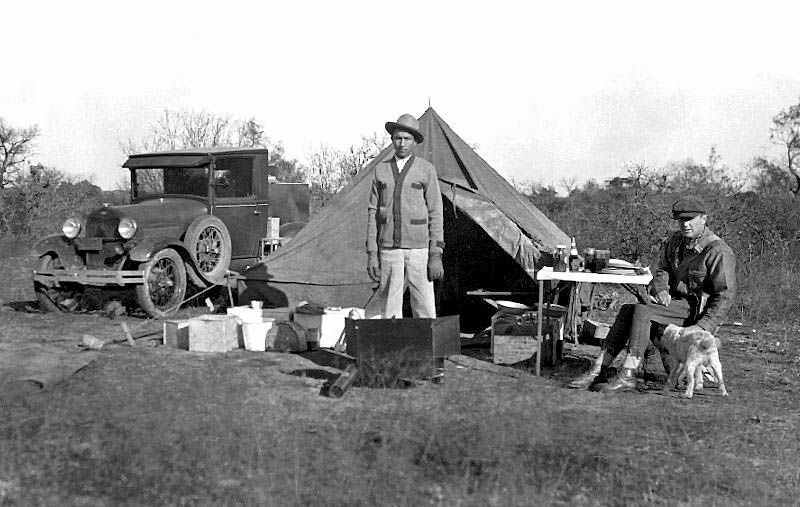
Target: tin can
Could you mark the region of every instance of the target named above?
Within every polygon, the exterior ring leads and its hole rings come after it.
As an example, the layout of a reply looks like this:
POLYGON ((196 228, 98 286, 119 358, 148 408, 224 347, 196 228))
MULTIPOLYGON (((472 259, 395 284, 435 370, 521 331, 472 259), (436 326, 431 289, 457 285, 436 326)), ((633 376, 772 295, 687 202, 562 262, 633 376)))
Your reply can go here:
POLYGON ((606 250, 596 249, 595 252, 594 262, 594 266, 595 272, 599 272, 606 268, 610 257, 610 251, 606 250))

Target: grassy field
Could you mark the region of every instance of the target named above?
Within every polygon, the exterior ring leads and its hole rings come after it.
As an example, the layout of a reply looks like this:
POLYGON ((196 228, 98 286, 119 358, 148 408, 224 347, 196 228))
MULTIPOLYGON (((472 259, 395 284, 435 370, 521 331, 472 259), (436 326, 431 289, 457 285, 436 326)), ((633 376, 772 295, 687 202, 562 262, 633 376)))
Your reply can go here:
MULTIPOLYGON (((41 391, 0 378, 0 505, 641 505, 798 505, 800 488, 800 329, 795 322, 723 328, 721 357, 731 397, 724 398, 711 388, 686 401, 676 391, 664 396, 656 383, 639 392, 610 395, 565 389, 565 382, 583 368, 595 348, 567 344, 564 365, 541 378, 524 374, 517 377, 447 364, 446 381, 440 385, 424 383, 410 389, 352 388, 339 400, 318 396, 324 378, 332 372, 297 355, 262 353, 199 354, 156 347, 116 345, 103 348, 97 360, 65 381, 41 391)), ((24 248, 5 246, 0 275, 0 342, 71 343, 87 332, 106 340, 119 337, 119 322, 96 314, 48 315, 36 312, 24 248)), ((125 317, 133 325, 142 325, 141 319, 125 317)))

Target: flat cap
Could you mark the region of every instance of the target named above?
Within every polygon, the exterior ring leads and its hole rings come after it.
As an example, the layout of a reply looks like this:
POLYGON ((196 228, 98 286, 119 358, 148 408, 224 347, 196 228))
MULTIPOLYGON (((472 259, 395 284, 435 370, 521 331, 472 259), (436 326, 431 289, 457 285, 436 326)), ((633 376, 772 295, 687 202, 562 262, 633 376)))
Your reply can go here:
POLYGON ((694 197, 681 197, 674 202, 672 206, 672 219, 687 218, 693 218, 700 215, 707 214, 707 208, 704 202, 694 197))

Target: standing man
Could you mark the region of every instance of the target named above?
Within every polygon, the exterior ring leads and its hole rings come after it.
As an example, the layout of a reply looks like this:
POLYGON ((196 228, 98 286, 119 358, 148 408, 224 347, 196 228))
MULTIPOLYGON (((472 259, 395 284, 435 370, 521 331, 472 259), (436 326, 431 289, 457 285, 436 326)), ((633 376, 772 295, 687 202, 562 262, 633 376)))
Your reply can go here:
POLYGON ((568 385, 573 388, 589 388, 627 345, 628 352, 625 362, 615 378, 599 386, 601 391, 610 392, 635 388, 636 384, 635 372, 641 363, 644 352, 649 342, 652 324, 673 324, 714 333, 731 306, 736 292, 735 257, 730 247, 707 227, 707 208, 702 201, 689 197, 678 198, 672 206, 672 217, 680 227, 672 233, 663 244, 656 273, 650 287, 652 304, 629 304, 622 307, 590 371, 568 385))
POLYGON ((433 280, 440 280, 444 274, 441 258, 444 246, 442 200, 436 170, 432 164, 412 154, 414 146, 424 140, 417 119, 409 114, 404 114, 395 122, 386 122, 385 127, 391 138, 395 153, 391 159, 379 163, 375 168, 369 200, 366 248, 368 256, 367 272, 375 280, 380 282, 379 293, 385 304, 382 313, 383 318, 402 318, 403 294, 409 288, 412 313, 415 318, 436 318, 436 313, 433 280))

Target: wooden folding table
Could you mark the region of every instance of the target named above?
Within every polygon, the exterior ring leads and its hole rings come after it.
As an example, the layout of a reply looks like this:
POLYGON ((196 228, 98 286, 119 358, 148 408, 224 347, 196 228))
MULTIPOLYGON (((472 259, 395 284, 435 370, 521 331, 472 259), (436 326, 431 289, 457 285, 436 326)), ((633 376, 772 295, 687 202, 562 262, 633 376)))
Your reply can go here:
MULTIPOLYGON (((642 285, 648 285, 653 277, 646 267, 644 274, 607 274, 588 272, 556 272, 550 267, 544 267, 539 270, 527 270, 527 274, 539 282, 538 293, 537 321, 537 346, 536 375, 540 376, 541 362, 541 347, 543 342, 542 325, 544 311, 544 281, 565 281, 576 282, 642 285)), ((558 340, 552 339, 554 358, 558 340)), ((550 302, 546 303, 549 307, 550 302)))

